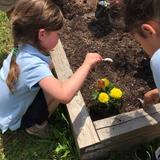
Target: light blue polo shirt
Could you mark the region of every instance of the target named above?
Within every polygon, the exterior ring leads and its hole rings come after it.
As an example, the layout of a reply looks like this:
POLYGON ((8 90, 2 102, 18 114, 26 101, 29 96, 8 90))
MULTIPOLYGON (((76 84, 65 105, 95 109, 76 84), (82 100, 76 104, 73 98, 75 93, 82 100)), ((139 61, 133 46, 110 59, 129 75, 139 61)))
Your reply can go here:
POLYGON ((155 83, 157 88, 160 89, 160 49, 158 49, 153 55, 151 58, 150 63, 151 68, 153 75, 155 83))
POLYGON ((14 93, 12 94, 9 90, 7 85, 6 84, 6 79, 9 70, 12 53, 11 52, 5 60, 4 59, 3 65, 0 71, 0 128, 3 134, 7 129, 14 130, 15 130, 19 128, 21 124, 21 120, 23 116, 35 98, 40 88, 38 84, 38 82, 44 78, 49 76, 53 76, 52 73, 49 68, 49 64, 51 61, 50 57, 44 55, 39 51, 35 48, 30 45, 26 44, 28 45, 23 45, 19 47, 19 51, 20 51, 16 59, 16 61, 20 68, 20 75, 18 80, 16 84, 16 89, 14 93))

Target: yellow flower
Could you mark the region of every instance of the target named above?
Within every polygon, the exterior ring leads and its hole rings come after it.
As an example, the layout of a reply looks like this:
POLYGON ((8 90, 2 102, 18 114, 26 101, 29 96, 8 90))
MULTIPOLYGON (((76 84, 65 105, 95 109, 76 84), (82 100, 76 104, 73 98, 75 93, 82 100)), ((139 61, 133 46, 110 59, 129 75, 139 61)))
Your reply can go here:
POLYGON ((112 98, 119 99, 121 98, 123 94, 121 90, 115 87, 110 91, 110 94, 109 94, 112 98))
POLYGON ((109 97, 107 93, 103 92, 101 92, 98 97, 99 102, 103 103, 107 103, 109 101, 109 97))
POLYGON ((107 87, 108 87, 110 83, 110 81, 106 78, 102 78, 104 79, 100 79, 104 82, 106 88, 107 87))

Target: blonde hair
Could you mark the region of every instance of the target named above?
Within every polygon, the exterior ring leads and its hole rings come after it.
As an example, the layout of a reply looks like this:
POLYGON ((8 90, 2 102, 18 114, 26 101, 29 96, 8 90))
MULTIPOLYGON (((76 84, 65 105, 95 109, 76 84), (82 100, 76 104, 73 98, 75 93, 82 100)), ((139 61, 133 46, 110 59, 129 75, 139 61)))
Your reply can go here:
POLYGON ((12 31, 14 42, 14 46, 15 50, 12 54, 10 65, 10 69, 7 77, 6 82, 11 92, 13 92, 15 88, 14 87, 17 80, 19 76, 20 72, 19 66, 16 62, 16 58, 18 51, 18 44, 23 44, 27 43, 31 44, 35 47, 40 50, 42 50, 41 46, 40 45, 38 37, 38 33, 39 29, 44 29, 47 31, 57 31, 61 29, 63 25, 63 20, 64 22, 63 16, 60 10, 52 1, 48 0, 19 0, 15 6, 10 18, 12 27, 12 31))

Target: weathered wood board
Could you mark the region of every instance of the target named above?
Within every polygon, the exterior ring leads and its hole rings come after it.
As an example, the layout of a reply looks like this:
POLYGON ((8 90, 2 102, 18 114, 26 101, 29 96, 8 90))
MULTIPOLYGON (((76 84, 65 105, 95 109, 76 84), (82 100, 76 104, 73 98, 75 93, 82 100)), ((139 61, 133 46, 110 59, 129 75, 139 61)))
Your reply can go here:
MULTIPOLYGON (((95 144, 99 142, 99 137, 98 137, 92 121, 87 111, 84 101, 80 92, 77 93, 77 94, 70 103, 67 104, 67 107, 71 121, 72 126, 74 135, 79 149, 82 148, 95 144)), ((68 79, 73 73, 71 69, 64 51, 62 45, 60 41, 59 41, 58 45, 52 53, 52 57, 54 66, 55 66, 55 70, 59 79, 62 80, 68 79)))
MULTIPOLYGON (((96 121, 92 121, 86 108, 85 103, 82 96, 80 92, 78 92, 71 102, 67 104, 67 107, 71 122, 73 133, 79 154, 82 160, 89 160, 98 159, 109 151, 111 150, 128 147, 134 145, 144 142, 149 141, 155 138, 160 136, 160 104, 155 105, 147 108, 134 111, 117 115, 112 117, 103 119, 96 121)), ((60 40, 54 51, 51 53, 53 62, 57 75, 60 80, 64 80, 70 77, 73 73, 70 67, 69 63, 62 45, 60 40)))

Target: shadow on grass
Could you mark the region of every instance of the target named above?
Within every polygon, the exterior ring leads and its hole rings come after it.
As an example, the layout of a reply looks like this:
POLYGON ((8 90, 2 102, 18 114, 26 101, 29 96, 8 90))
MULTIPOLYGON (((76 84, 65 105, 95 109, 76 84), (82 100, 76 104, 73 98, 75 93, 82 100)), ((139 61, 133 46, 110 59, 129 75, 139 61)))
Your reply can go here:
POLYGON ((0 158, 2 160, 78 160, 75 147, 70 129, 70 125, 69 127, 67 120, 64 117, 64 113, 60 111, 57 111, 55 116, 50 121, 53 133, 53 136, 50 137, 46 139, 41 139, 37 137, 28 135, 28 134, 23 131, 10 132, 10 131, 1 136, 1 153, 3 149, 3 154, 0 158))

